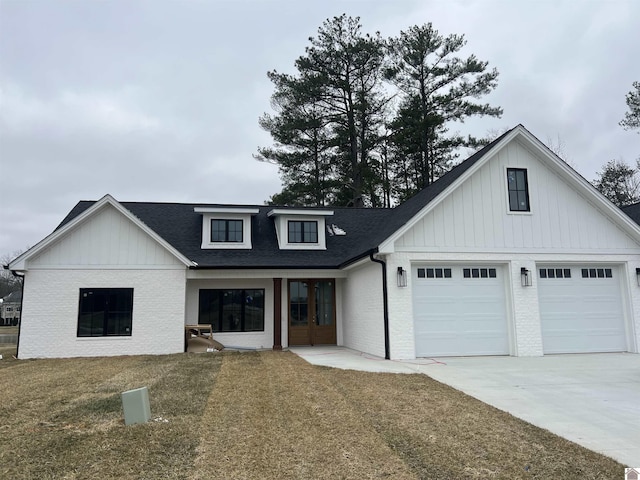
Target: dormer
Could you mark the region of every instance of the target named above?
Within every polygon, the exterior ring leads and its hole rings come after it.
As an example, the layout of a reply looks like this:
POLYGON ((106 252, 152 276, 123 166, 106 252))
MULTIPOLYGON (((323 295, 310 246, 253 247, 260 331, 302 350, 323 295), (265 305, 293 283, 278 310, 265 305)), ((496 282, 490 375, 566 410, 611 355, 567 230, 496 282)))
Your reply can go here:
POLYGON ((275 208, 268 212, 267 216, 274 219, 274 221, 280 250, 326 250, 326 223, 325 218, 334 214, 334 212, 329 210, 280 209, 275 208))
POLYGON ((259 213, 259 209, 255 208, 229 207, 195 207, 193 212, 202 213, 202 238, 201 249, 251 249, 252 245, 251 238, 252 234, 251 229, 251 218, 259 213))

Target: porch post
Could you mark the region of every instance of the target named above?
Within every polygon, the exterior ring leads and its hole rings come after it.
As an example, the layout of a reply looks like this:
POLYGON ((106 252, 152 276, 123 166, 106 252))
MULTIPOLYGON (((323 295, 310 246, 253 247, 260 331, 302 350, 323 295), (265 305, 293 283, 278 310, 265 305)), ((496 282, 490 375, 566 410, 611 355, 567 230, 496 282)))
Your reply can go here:
POLYGON ((274 339, 273 350, 282 350, 281 328, 282 306, 282 278, 273 278, 274 286, 274 339))

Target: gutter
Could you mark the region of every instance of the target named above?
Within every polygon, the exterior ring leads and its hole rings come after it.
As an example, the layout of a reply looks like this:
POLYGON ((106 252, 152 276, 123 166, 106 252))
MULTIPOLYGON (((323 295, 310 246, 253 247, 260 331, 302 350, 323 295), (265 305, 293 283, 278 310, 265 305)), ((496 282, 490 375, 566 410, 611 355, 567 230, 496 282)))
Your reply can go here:
POLYGON ((385 350, 385 359, 390 361, 390 352, 389 329, 388 295, 387 280, 387 265, 385 261, 374 257, 374 253, 376 253, 377 249, 369 252, 369 257, 371 261, 380 264, 382 268, 382 276, 383 298, 383 306, 384 328, 385 350))

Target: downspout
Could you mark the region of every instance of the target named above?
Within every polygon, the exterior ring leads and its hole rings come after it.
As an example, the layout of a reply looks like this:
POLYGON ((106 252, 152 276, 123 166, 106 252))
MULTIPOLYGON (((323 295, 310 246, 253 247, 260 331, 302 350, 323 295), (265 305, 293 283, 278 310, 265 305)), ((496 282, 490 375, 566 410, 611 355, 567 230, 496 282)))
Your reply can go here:
POLYGON ((371 261, 381 264, 382 270, 383 303, 384 332, 385 348, 385 359, 390 360, 389 324, 388 299, 387 276, 387 266, 385 261, 378 259, 374 257, 374 253, 373 251, 369 254, 371 261))
POLYGON ((20 310, 20 314, 18 324, 18 336, 16 348, 16 358, 20 358, 19 355, 19 349, 20 337, 22 321, 23 308, 24 296, 24 288, 25 276, 24 274, 20 275, 15 271, 11 269, 11 273, 17 278, 21 279, 21 291, 20 310))

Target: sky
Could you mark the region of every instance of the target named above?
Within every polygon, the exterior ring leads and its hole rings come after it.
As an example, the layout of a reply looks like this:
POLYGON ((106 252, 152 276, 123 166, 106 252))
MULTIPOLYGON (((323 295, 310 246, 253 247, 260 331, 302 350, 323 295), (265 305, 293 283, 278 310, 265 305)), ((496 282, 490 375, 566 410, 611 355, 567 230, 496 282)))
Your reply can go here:
POLYGON ((505 130, 521 123, 543 142, 560 147, 567 162, 590 181, 607 161, 619 158, 633 165, 640 154, 640 136, 617 125, 626 112, 625 96, 640 79, 640 2, 636 0, 438 0, 319 1, 267 0, 151 0, 64 1, 60 0, 0 0, 0 257, 34 245, 51 232, 79 200, 96 200, 108 193, 120 201, 260 204, 282 189, 277 167, 253 159, 258 147, 272 145, 270 136, 258 126, 258 117, 272 112, 269 101, 274 89, 266 74, 270 69, 294 74, 294 64, 324 20, 343 13, 360 17, 364 32, 380 32, 383 38, 397 36, 400 31, 429 22, 443 35, 464 34, 467 43, 460 55, 475 55, 499 70, 498 87, 483 100, 504 109, 502 118, 476 118, 452 125, 450 130, 480 136, 505 130))

